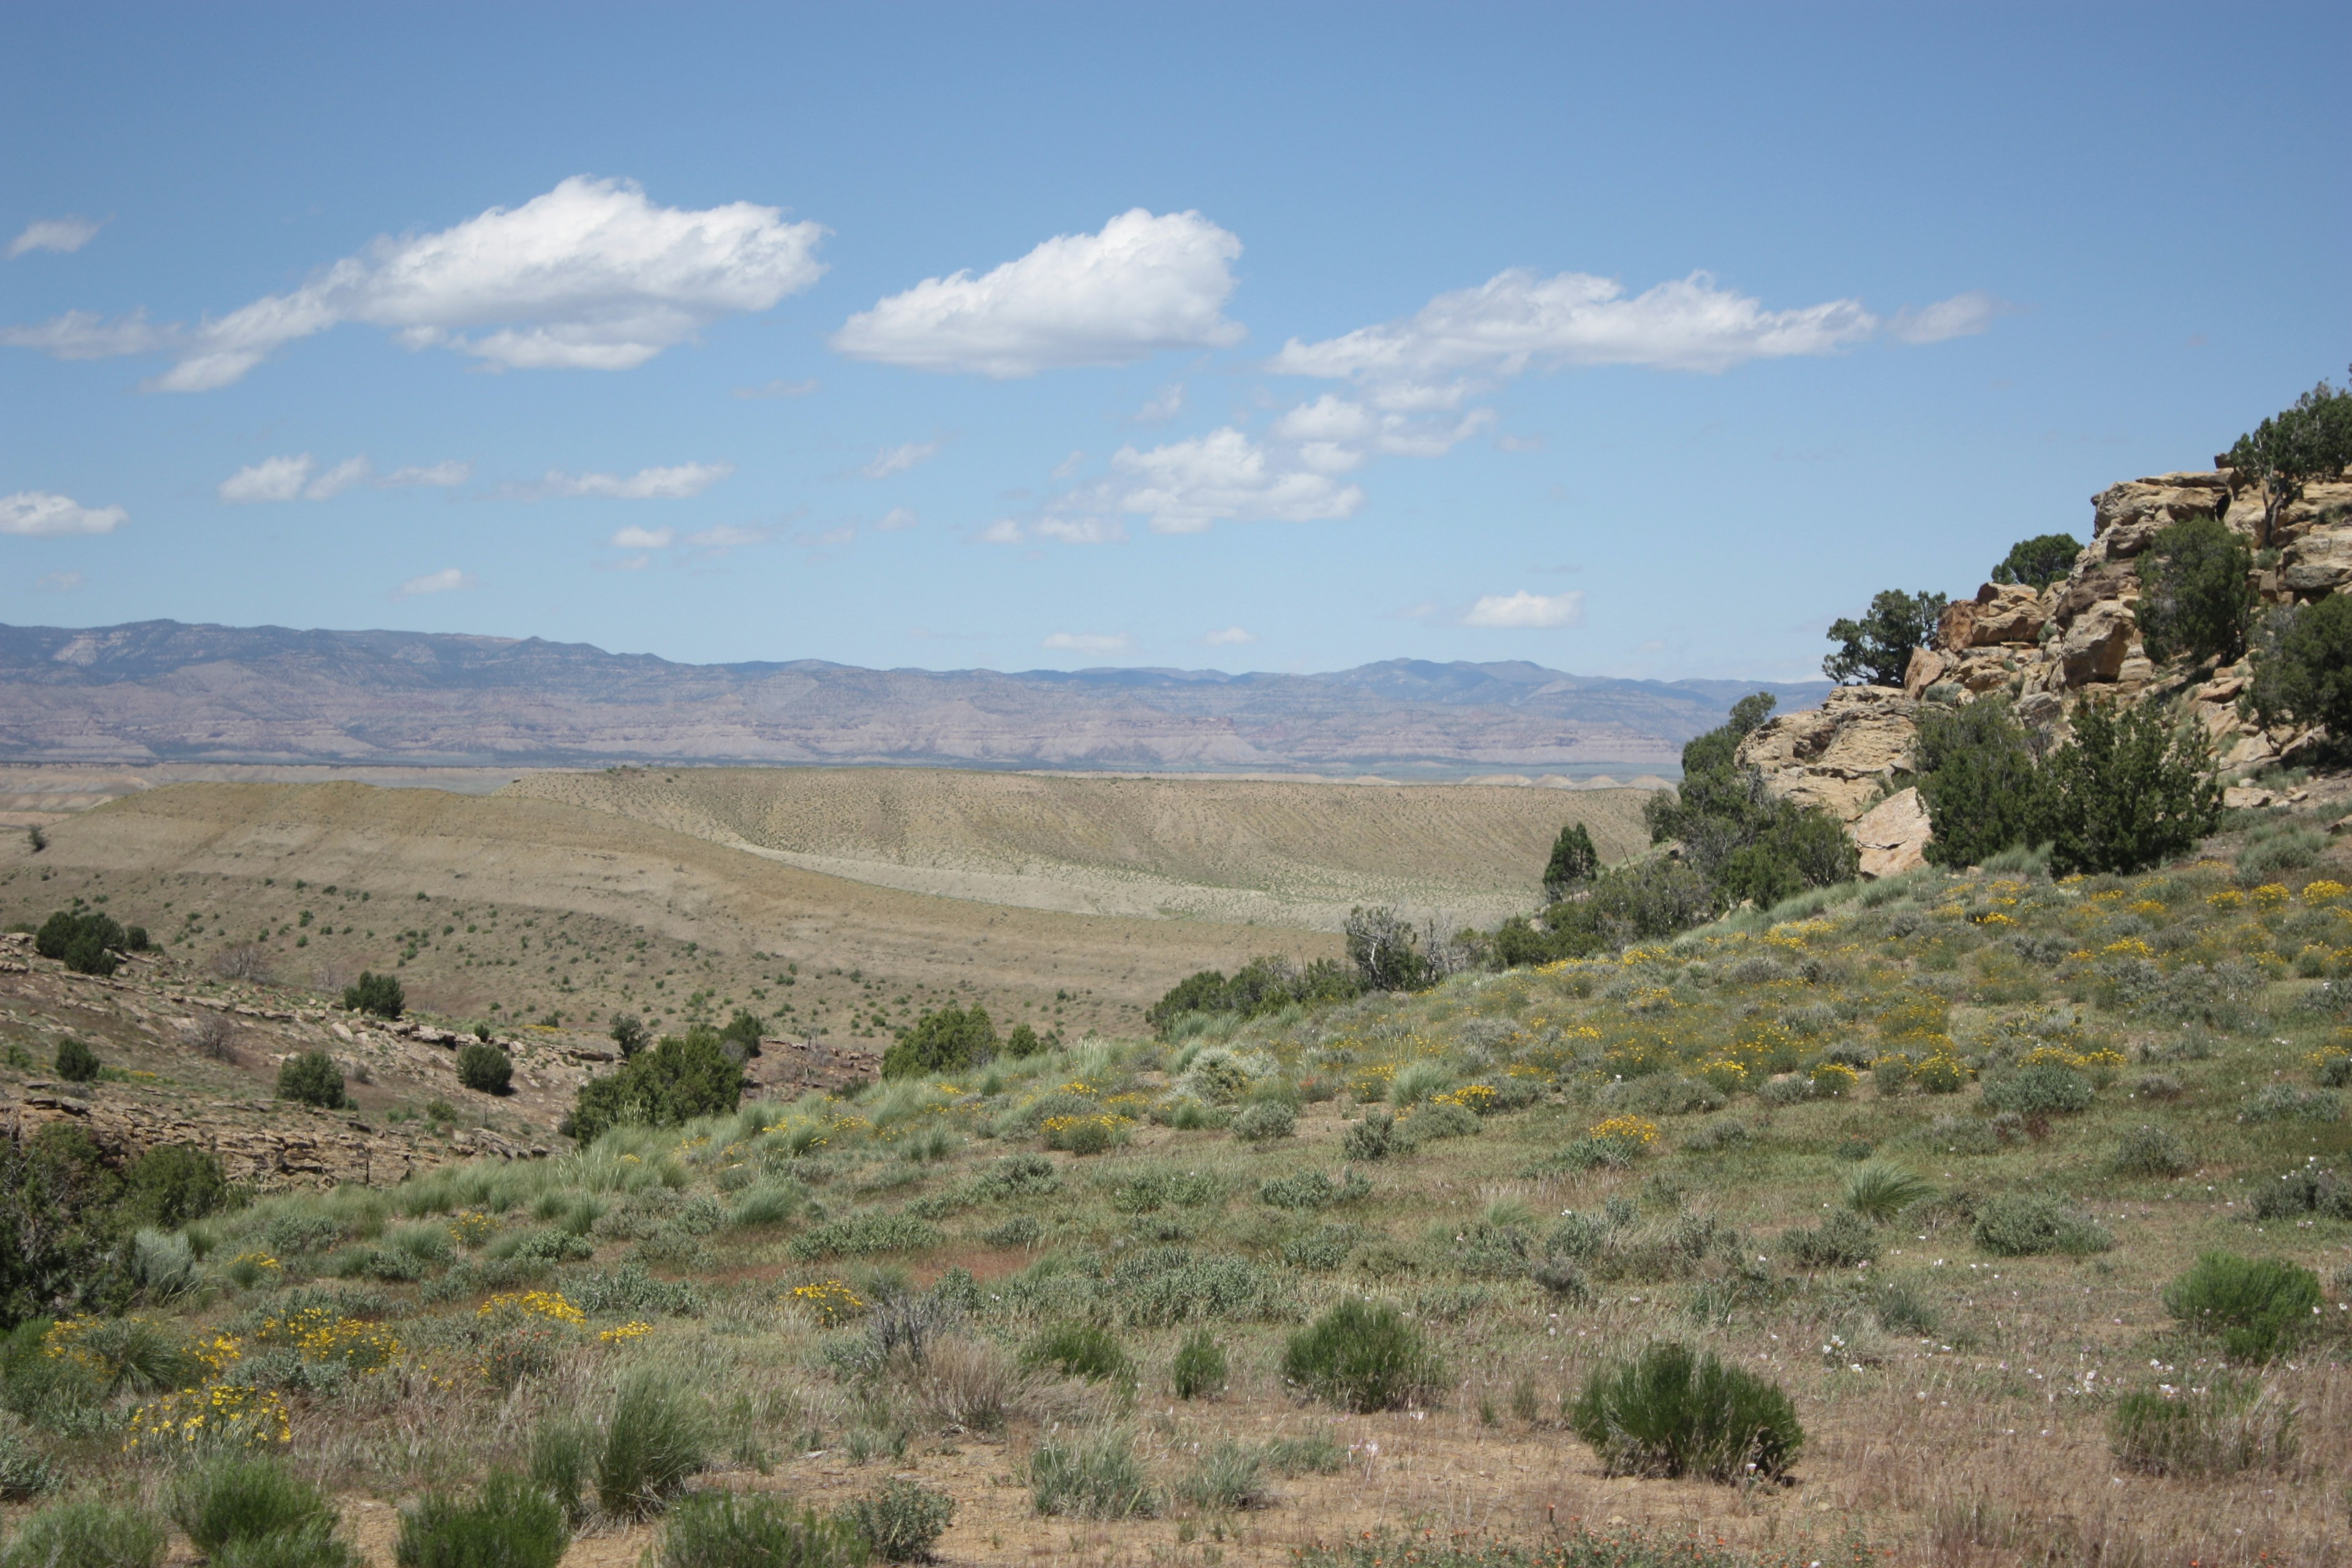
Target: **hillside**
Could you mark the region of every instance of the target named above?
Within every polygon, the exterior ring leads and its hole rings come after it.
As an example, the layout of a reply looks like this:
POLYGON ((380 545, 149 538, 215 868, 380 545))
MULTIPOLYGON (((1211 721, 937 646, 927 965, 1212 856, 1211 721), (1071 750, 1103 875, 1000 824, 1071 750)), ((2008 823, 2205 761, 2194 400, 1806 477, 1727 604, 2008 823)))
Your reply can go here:
POLYGON ((1198 918, 1336 930, 1351 906, 1386 903, 1454 926, 1489 923, 1530 907, 1551 841, 1568 821, 1586 823, 1604 859, 1618 860, 1647 848, 1640 789, 1560 791, 1477 785, 1385 786, 945 771, 813 769, 643 769, 541 773, 514 783, 499 797, 558 801, 646 823, 827 874, 911 891, 1019 907, 1090 913, 1198 918))
POLYGON ((1826 683, 1656 682, 1578 677, 1528 663, 1444 664, 1398 659, 1318 676, 1139 669, 1033 672, 871 670, 814 660, 697 666, 548 641, 382 631, 301 631, 151 622, 97 628, 0 627, 0 759, 90 763, 170 761, 573 766, 617 762, 869 763, 1245 772, 1418 769, 1446 777, 1502 769, 1671 769, 1684 741, 1713 726, 1738 696, 1768 685, 1788 708, 1818 701, 1826 683))

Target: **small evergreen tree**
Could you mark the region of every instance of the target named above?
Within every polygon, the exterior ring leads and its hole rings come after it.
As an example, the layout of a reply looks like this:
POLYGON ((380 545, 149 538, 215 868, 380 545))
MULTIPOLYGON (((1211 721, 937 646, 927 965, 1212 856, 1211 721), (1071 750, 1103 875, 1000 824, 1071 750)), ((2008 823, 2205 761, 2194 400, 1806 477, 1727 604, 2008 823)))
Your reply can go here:
POLYGON ((968 1010, 950 1006, 924 1015, 885 1052, 881 1070, 884 1077, 913 1076, 952 1071, 986 1062, 995 1057, 998 1042, 992 1022, 984 1008, 976 1005, 968 1010))
POLYGON ((765 1019, 744 1009, 738 1009, 719 1032, 720 1042, 741 1060, 760 1056, 760 1039, 765 1028, 765 1019))
POLYGON ((2074 739, 2052 756, 2045 767, 2053 871, 2134 873, 2187 851, 2214 830, 2220 814, 2221 787, 2211 776, 2210 748, 2194 731, 2175 731, 2153 703, 2125 710, 2110 700, 2093 699, 2076 710, 2074 739))
POLYGON ((2160 663, 2180 655, 2231 662, 2244 655, 2249 620, 2259 600, 2252 580, 2252 557, 2243 540, 2218 519, 2202 515, 2168 525, 2157 535, 2153 547, 2137 563, 2142 594, 2135 615, 2148 658, 2160 663))
POLYGON ((2041 592, 2067 577, 2083 546, 2072 534, 2050 533, 2015 542, 2002 561, 1992 569, 1990 580, 1998 584, 2028 586, 2041 592))
POLYGON ((68 1036, 58 1047, 54 1059, 54 1069, 60 1078, 69 1082, 86 1083, 97 1079, 102 1069, 100 1059, 85 1042, 68 1036))
POLYGON ((363 971, 358 980, 345 988, 341 1004, 348 1010, 390 1019, 398 1019, 404 1011, 404 990, 396 976, 363 971))
POLYGON ((584 1145, 618 1124, 677 1125, 696 1117, 732 1111, 739 1104, 743 1082, 740 1065, 729 1057, 714 1030, 698 1025, 681 1037, 668 1037, 633 1056, 616 1071, 583 1085, 561 1130, 584 1145))
POLYGON ((2352 391, 2340 391, 2324 380, 2289 408, 2265 420, 2253 431, 2241 437, 2219 460, 2221 465, 2258 480, 2263 487, 2263 511, 2260 541, 2266 548, 2273 542, 2279 513, 2298 499, 2308 481, 2335 475, 2352 466, 2352 391))
POLYGON ((128 949, 128 934, 111 917, 95 910, 87 912, 54 911, 36 933, 35 951, 41 956, 60 961, 73 973, 105 976, 112 974, 120 963, 116 954, 128 949))
POLYGON ((635 1056, 649 1044, 650 1037, 646 1026, 636 1015, 618 1012, 612 1019, 609 1033, 624 1060, 635 1056))
MULTIPOLYGON (((1696 924, 1725 906, 1748 899, 1763 906, 1803 889, 1852 879, 1859 858, 1842 824, 1817 808, 1804 807, 1772 795, 1757 770, 1738 765, 1737 750, 1741 739, 1761 725, 1774 702, 1769 693, 1757 693, 1735 705, 1726 724, 1686 743, 1683 752, 1683 778, 1675 792, 1654 794, 1643 810, 1654 843, 1680 841, 1684 858, 1702 881, 1713 907, 1685 923, 1696 924)), ((1653 925, 1663 910, 1685 908, 1685 889, 1654 869, 1620 884, 1613 876, 1596 883, 1595 900, 1605 884, 1630 900, 1633 919, 1613 921, 1617 928, 1653 925)))
POLYGON ((343 1075, 332 1057, 324 1051, 291 1055, 280 1066, 276 1090, 278 1098, 331 1110, 341 1109, 347 1103, 343 1075))
POLYGON ((1598 855, 1584 823, 1575 822, 1563 826, 1554 843, 1543 879, 1543 888, 1547 901, 1555 902, 1566 896, 1570 889, 1591 880, 1599 868, 1598 855))
POLYGON ((1824 658, 1822 668, 1829 679, 1841 684, 1864 683, 1881 686, 1901 687, 1912 651, 1928 641, 1948 600, 1940 593, 1908 594, 1889 589, 1875 595, 1863 619, 1840 618, 1828 630, 1829 639, 1840 645, 1838 651, 1824 658))
POLYGON ((154 1146, 131 1162, 124 1173, 124 1207, 136 1223, 167 1230, 177 1229, 242 1201, 240 1191, 230 1184, 215 1154, 194 1144, 178 1143, 154 1146))
POLYGON ((1413 991, 1424 988, 1433 979, 1427 958, 1420 952, 1412 927, 1389 907, 1353 908, 1343 926, 1348 957, 1366 990, 1413 991))
POLYGON ((1994 854, 2046 839, 2048 809, 2045 784, 2029 738, 2005 700, 1990 697, 1956 707, 1928 706, 1921 716, 1914 753, 1920 794, 1928 814, 1932 835, 1924 854, 1933 864, 1956 868, 1979 864, 1994 854))
POLYGON ((1023 1059, 1037 1054, 1046 1047, 1030 1024, 1022 1021, 1010 1031, 1003 1043, 1003 1056, 1013 1059, 1023 1059))
POLYGON ((2266 729, 2290 718, 2298 723, 2325 726, 2332 750, 2339 755, 2352 753, 2352 595, 2340 591, 2313 605, 2278 609, 2264 618, 2255 655, 2249 704, 2266 729))
POLYGON ((459 1053, 457 1065, 459 1080, 464 1087, 474 1091, 494 1096, 504 1096, 511 1091, 512 1064, 506 1051, 494 1045, 477 1041, 465 1047, 459 1053))

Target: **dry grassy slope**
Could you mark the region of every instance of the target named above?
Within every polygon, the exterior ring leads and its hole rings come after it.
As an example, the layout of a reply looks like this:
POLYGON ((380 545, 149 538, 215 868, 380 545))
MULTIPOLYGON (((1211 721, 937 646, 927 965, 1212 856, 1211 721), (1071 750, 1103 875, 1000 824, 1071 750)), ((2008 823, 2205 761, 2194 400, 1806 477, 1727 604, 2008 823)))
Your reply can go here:
POLYGON ((1271 950, 1305 957, 1338 954, 1334 937, 1217 924, 1083 917, 929 898, 811 873, 638 820, 523 796, 477 797, 343 784, 304 786, 189 784, 123 799, 57 825, 41 857, 9 845, 10 873, 0 883, 0 918, 37 920, 76 892, 108 891, 111 911, 166 935, 170 921, 152 913, 175 890, 194 886, 215 913, 214 941, 293 920, 299 901, 342 930, 296 955, 288 938, 273 937, 269 954, 284 973, 332 963, 346 971, 391 965, 400 949, 394 926, 505 919, 503 942, 514 942, 519 915, 569 910, 603 964, 567 965, 568 991, 543 972, 551 926, 520 963, 493 969, 481 962, 506 952, 488 937, 444 939, 402 971, 415 1004, 456 1016, 478 1015, 498 999, 509 1017, 560 1005, 572 1016, 625 1002, 656 1017, 690 985, 769 1010, 787 994, 751 991, 789 959, 801 967, 795 1023, 843 1028, 842 1009, 919 990, 985 1001, 1002 1017, 1034 1006, 1042 1017, 1058 990, 1087 994, 1056 1020, 1067 1027, 1137 1027, 1138 1011, 1185 973, 1271 950), (631 934, 647 935, 685 974, 659 999, 648 990, 655 969, 625 948, 631 934), (641 984, 634 996, 614 992, 614 973, 634 962, 641 984), (346 900, 362 888, 373 900, 356 915, 346 900), (320 900, 318 888, 341 887, 345 903, 320 900), (351 930, 353 921, 382 933, 370 943, 351 930), (305 900, 291 892, 296 879, 312 885, 305 900))
POLYGON ((1055 775, 919 769, 618 769, 594 773, 546 773, 516 782, 501 796, 567 802, 878 885, 1009 905, 1097 913, 1201 916, 1335 929, 1352 904, 1387 902, 1452 923, 1487 923, 1530 906, 1551 841, 1566 822, 1584 821, 1604 858, 1622 858, 1646 846, 1639 789, 1569 792, 1503 786, 1346 785, 1307 782, 1055 775))

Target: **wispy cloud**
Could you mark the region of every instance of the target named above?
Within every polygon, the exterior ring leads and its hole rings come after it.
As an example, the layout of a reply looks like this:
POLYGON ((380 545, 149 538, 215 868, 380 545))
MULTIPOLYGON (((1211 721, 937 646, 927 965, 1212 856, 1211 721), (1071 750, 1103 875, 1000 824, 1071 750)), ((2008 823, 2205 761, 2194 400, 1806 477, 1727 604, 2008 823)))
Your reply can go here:
POLYGON ((77 252, 95 237, 103 224, 74 215, 57 218, 34 220, 9 245, 6 254, 11 260, 37 250, 69 255, 77 252))
POLYGON ((626 476, 598 472, 572 475, 551 469, 536 485, 510 489, 507 493, 520 499, 548 497, 566 499, 677 500, 694 498, 733 473, 733 464, 690 462, 675 466, 648 468, 626 476))
POLYGON ((76 591, 85 584, 84 574, 78 571, 66 571, 45 574, 37 582, 37 586, 42 591, 62 593, 76 591))
POLYGON ((93 312, 71 310, 39 325, 0 328, 0 343, 36 350, 61 360, 75 361, 123 356, 154 352, 177 341, 176 329, 156 327, 148 322, 142 310, 108 320, 93 312))
POLYGON ((406 581, 394 592, 393 598, 404 599, 478 587, 478 579, 453 566, 406 581))
POLYGON ((935 458, 945 446, 944 438, 935 438, 926 442, 910 442, 881 449, 874 458, 855 470, 864 479, 877 480, 908 471, 935 458))
POLYGON ((1582 623, 1584 595, 1580 590, 1549 595, 1537 595, 1522 590, 1507 595, 1483 595, 1460 618, 1464 626, 1503 629, 1545 629, 1571 627, 1582 623))
POLYGON ((819 380, 812 378, 799 381, 778 379, 755 386, 744 386, 732 389, 730 395, 738 399, 750 400, 792 399, 811 395, 820 389, 819 380))
POLYGON ((1136 424, 1160 424, 1175 418, 1184 409, 1186 389, 1183 383, 1178 382, 1165 386, 1139 408, 1134 418, 1136 424))
POLYGON ((920 523, 919 514, 907 507, 892 507, 873 525, 877 531, 897 531, 913 529, 920 523))
POLYGON ((289 502, 296 500, 324 501, 360 486, 384 489, 459 486, 470 477, 471 464, 454 460, 421 467, 406 467, 379 478, 364 453, 322 469, 310 453, 270 458, 239 469, 215 488, 219 500, 235 504, 289 502))
POLYGON ((1259 639, 1257 636, 1238 626, 1234 626, 1213 631, 1202 639, 1205 646, 1213 647, 1244 646, 1256 643, 1259 639))
POLYGON ((127 511, 120 506, 88 508, 64 495, 52 492, 24 491, 0 497, 0 535, 25 537, 51 537, 100 535, 110 533, 128 521, 127 511))
POLYGON ((615 531, 606 542, 612 548, 634 551, 667 549, 677 539, 677 530, 667 526, 650 528, 635 525, 627 525, 615 531))
POLYGON ((1981 289, 1967 292, 1925 307, 1900 310, 1887 324, 1887 336, 1906 344, 1924 345, 1985 332, 2000 316, 2020 313, 2021 308, 1981 289))
POLYGON ((1114 655, 1128 652, 1132 645, 1126 634, 1089 634, 1056 632, 1046 637, 1039 646, 1047 650, 1076 652, 1095 656, 1114 655))

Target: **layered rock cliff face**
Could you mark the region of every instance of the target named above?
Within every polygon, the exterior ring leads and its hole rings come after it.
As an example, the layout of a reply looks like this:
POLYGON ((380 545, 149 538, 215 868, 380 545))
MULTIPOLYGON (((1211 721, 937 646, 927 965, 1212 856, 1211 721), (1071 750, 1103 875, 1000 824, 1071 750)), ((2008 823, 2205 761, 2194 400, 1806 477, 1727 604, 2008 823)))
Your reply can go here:
POLYGON ((2217 668, 2180 659, 2159 668, 2148 657, 2138 635, 2138 561, 2167 525, 2196 517, 2217 516, 2258 551, 2257 587, 2265 605, 2307 602, 2352 588, 2352 482, 2312 484, 2266 526, 2261 485, 2221 469, 2166 474, 2116 484, 2093 497, 2093 537, 2064 580, 2045 590, 1990 584, 1946 608, 1930 646, 1915 650, 1902 689, 1850 686, 1832 693, 1819 710, 1772 719, 1742 742, 1738 760, 1759 769, 1775 794, 1830 810, 1854 827, 1871 873, 1883 875, 1918 863, 1927 823, 1911 792, 1896 788, 1909 773, 1920 704, 2005 693, 2027 722, 2063 724, 2085 695, 2181 703, 2212 738, 2224 773, 2235 773, 2297 754, 2313 741, 2312 731, 2284 726, 2266 731, 2237 710, 2250 675, 2245 662, 2217 668))

